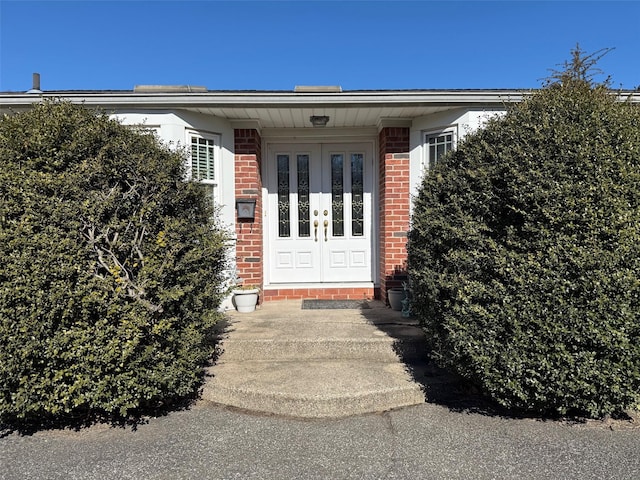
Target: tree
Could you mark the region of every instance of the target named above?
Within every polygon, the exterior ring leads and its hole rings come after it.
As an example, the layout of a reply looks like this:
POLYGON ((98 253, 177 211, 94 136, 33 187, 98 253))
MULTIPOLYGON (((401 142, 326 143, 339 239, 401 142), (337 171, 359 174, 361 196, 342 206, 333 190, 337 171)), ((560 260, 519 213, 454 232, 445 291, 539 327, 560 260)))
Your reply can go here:
POLYGON ((486 394, 504 406, 528 412, 598 416, 620 412, 637 402, 640 386, 640 112, 637 104, 621 100, 604 84, 592 82, 594 56, 585 56, 577 47, 570 62, 542 88, 462 142, 457 150, 425 175, 416 200, 408 250, 415 311, 423 324, 435 360, 478 386, 486 394))
POLYGON ((159 144, 153 135, 125 127, 102 113, 69 103, 46 101, 23 113, 0 118, 0 355, 0 422, 11 424, 63 421, 79 417, 130 417, 145 409, 193 396, 202 377, 202 367, 214 350, 211 336, 223 290, 226 233, 214 222, 214 214, 200 188, 184 179, 184 156, 159 144))

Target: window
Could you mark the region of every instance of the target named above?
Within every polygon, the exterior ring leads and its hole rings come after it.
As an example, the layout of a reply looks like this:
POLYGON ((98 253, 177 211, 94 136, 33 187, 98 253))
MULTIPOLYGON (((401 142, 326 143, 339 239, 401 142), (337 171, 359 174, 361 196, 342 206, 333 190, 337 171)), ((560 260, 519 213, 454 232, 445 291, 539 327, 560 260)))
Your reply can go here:
POLYGON ((219 137, 214 135, 195 133, 189 133, 190 157, 189 173, 192 180, 199 181, 206 190, 214 203, 218 202, 219 164, 219 137))
POLYGON ((426 164, 428 168, 433 168, 442 158, 445 154, 455 148, 455 134, 454 130, 448 130, 446 131, 442 131, 435 133, 429 133, 425 134, 426 164))

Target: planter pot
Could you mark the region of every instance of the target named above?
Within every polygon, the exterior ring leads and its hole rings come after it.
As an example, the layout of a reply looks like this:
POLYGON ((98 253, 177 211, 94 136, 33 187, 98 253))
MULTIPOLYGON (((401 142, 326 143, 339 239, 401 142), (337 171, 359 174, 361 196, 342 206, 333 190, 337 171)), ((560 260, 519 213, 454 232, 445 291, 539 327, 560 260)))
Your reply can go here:
POLYGON ((402 311, 402 301, 405 297, 405 293, 403 288, 393 288, 387 291, 387 297, 389 301, 391 308, 395 311, 402 311))
POLYGON ((238 312, 245 313, 249 313, 255 310, 258 298, 259 289, 255 288, 257 289, 233 290, 233 297, 236 308, 238 312))

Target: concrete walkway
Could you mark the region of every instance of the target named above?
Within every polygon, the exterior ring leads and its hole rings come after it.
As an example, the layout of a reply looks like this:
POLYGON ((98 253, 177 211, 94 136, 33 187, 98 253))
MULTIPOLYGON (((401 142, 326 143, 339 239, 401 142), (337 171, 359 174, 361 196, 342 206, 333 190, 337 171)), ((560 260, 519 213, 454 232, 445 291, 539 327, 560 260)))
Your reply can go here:
POLYGON ((209 369, 202 398, 209 401, 253 411, 296 417, 315 418, 342 417, 357 414, 378 412, 425 402, 424 383, 443 381, 428 368, 423 335, 414 320, 403 318, 400 312, 391 310, 378 301, 367 301, 364 308, 303 310, 301 300, 266 303, 254 312, 247 314, 231 312, 222 334, 222 352, 214 366, 209 369))

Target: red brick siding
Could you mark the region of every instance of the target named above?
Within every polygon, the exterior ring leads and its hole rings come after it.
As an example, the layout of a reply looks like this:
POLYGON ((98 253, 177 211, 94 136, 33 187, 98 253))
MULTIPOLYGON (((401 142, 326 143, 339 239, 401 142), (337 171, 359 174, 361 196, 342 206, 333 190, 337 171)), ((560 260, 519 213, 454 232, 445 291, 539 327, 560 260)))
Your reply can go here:
POLYGON ((348 299, 355 300, 372 299, 377 297, 376 293, 373 288, 298 288, 294 289, 290 288, 284 288, 282 289, 275 289, 265 290, 263 294, 265 301, 301 299, 318 299, 341 300, 348 299))
POLYGON ((238 275, 245 284, 259 285, 261 289, 264 285, 263 270, 263 227, 262 223, 263 211, 261 192, 262 187, 261 170, 262 155, 261 148, 261 137, 255 129, 236 129, 234 133, 235 153, 235 192, 236 198, 251 198, 256 200, 255 216, 254 220, 237 219, 236 224, 237 241, 236 246, 236 264, 238 275))
POLYGON ((406 279, 406 267, 407 253, 406 249, 407 233, 410 223, 410 191, 409 128, 403 127, 388 127, 381 130, 379 136, 380 153, 379 178, 380 217, 379 221, 380 229, 379 234, 380 256, 380 296, 383 301, 387 301, 386 290, 395 286, 400 286, 402 281, 406 279))

